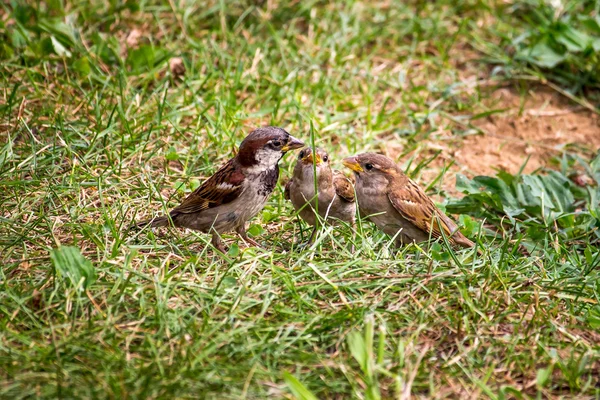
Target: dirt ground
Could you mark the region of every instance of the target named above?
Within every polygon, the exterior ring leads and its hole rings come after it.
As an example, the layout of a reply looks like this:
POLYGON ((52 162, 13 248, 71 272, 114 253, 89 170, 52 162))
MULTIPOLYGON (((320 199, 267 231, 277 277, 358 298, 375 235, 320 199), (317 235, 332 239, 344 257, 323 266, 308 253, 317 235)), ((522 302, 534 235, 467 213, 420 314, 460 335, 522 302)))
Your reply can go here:
POLYGON ((494 176, 497 170, 504 170, 511 173, 517 173, 529 156, 529 160, 524 169, 525 174, 542 167, 551 167, 552 158, 560 155, 566 149, 587 154, 598 151, 600 147, 600 116, 574 103, 558 93, 551 90, 537 87, 523 95, 511 88, 501 88, 494 91, 487 102, 488 109, 504 111, 473 121, 473 125, 482 131, 481 133, 462 137, 453 135, 449 128, 440 135, 453 137, 440 147, 440 141, 432 138, 430 149, 442 149, 440 156, 423 175, 421 179, 426 182, 436 176, 441 166, 454 160, 455 164, 449 169, 442 186, 451 195, 457 194, 454 188, 456 172, 469 176, 484 175, 494 176))

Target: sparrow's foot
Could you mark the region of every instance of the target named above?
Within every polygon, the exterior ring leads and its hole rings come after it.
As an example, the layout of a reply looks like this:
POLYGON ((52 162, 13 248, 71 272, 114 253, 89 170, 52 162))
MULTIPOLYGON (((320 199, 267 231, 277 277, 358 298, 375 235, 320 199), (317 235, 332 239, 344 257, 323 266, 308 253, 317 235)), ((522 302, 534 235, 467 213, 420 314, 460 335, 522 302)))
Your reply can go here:
POLYGON ((253 239, 248 237, 247 233, 244 226, 243 226, 239 228, 238 227, 237 232, 240 237, 245 243, 258 248, 262 248, 262 247, 258 242, 253 239))
POLYGON ((314 227, 312 232, 308 240, 309 241, 303 242, 305 243, 299 242, 297 243, 296 248, 300 250, 304 250, 311 246, 314 241, 317 231, 317 227, 314 227))
POLYGON ((246 236, 247 237, 244 237, 240 236, 244 242, 248 245, 253 246, 251 247, 263 248, 263 246, 253 239, 250 238, 246 236))
POLYGON ((299 242, 296 244, 296 248, 299 250, 304 250, 310 246, 311 242, 307 242, 309 241, 305 242, 299 242))
POLYGON ((212 236, 211 243, 217 250, 224 254, 227 254, 227 249, 222 242, 220 236, 217 234, 213 234, 212 236))
POLYGON ((351 228, 352 230, 352 242, 350 250, 352 254, 353 253, 355 252, 355 244, 357 235, 357 231, 355 222, 353 220, 351 228))

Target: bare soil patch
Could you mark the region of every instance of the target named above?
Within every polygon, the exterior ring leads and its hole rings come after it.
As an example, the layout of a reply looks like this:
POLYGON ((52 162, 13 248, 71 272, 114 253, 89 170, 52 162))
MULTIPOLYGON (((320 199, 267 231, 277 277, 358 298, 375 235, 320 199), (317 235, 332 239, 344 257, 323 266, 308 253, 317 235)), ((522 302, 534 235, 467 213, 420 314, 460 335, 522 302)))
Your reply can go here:
POLYGON ((441 130, 438 135, 433 135, 426 146, 428 151, 420 153, 419 158, 441 149, 441 153, 423 174, 419 180, 424 183, 432 181, 443 165, 448 165, 453 162, 441 185, 448 194, 455 197, 460 195, 455 189, 455 175, 459 173, 472 177, 478 175, 494 176, 499 169, 516 174, 527 160, 524 172, 529 173, 544 167, 552 167, 551 160, 566 151, 582 153, 588 156, 600 149, 600 116, 574 103, 557 93, 548 89, 538 87, 523 94, 512 88, 496 89, 484 103, 488 110, 504 110, 498 113, 473 121, 473 125, 481 130, 480 134, 461 136, 454 135, 449 129, 441 130))
POLYGON ((497 89, 489 100, 491 109, 507 109, 503 113, 491 115, 475 123, 484 133, 480 135, 466 137, 454 155, 458 163, 466 166, 468 170, 475 174, 493 174, 497 168, 512 173, 517 173, 529 155, 529 160, 524 170, 527 174, 539 168, 547 166, 552 157, 559 155, 567 148, 577 148, 587 151, 596 151, 600 146, 600 117, 586 109, 571 102, 555 92, 543 89, 529 92, 523 97, 513 89, 497 89))

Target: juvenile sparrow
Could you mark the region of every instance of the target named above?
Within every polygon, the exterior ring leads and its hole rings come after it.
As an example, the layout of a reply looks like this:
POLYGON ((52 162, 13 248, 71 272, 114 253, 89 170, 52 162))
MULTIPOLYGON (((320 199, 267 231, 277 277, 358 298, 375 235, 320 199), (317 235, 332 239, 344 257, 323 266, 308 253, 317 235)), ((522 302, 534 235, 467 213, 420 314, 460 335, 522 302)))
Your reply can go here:
POLYGON ((300 152, 291 178, 285 186, 284 197, 290 201, 302 219, 314 228, 309 241, 311 243, 317 230, 317 223, 316 210, 323 220, 337 219, 353 225, 356 207, 354 189, 352 183, 342 172, 331 169, 328 154, 323 149, 317 148, 314 158, 311 148, 305 148, 300 152), (315 195, 315 168, 317 180, 317 195, 315 195))
POLYGON ((363 153, 343 160, 344 165, 354 171, 356 178, 355 186, 360 215, 369 218, 381 230, 392 237, 396 236, 396 246, 413 242, 421 242, 441 237, 442 230, 450 243, 464 247, 473 247, 474 243, 464 236, 453 221, 435 206, 433 202, 418 185, 406 176, 397 164, 387 157, 379 154, 371 153, 363 153))
POLYGON ((224 253, 225 249, 220 238, 221 233, 235 230, 244 241, 258 247, 258 243, 247 236, 245 223, 263 209, 277 182, 279 175, 278 162, 287 151, 302 148, 305 144, 281 128, 268 126, 254 130, 242 142, 236 156, 224 165, 198 188, 184 199, 182 203, 166 215, 138 223, 133 226, 140 228, 145 226, 156 227, 172 225, 212 234, 212 245, 224 253))

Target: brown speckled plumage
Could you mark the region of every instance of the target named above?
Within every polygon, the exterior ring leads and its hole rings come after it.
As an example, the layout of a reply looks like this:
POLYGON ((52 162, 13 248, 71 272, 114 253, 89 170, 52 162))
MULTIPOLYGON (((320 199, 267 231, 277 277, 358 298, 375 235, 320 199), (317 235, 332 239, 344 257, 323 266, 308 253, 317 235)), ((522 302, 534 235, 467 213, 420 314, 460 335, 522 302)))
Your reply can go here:
POLYGON ((426 241, 430 238, 440 238, 443 233, 452 244, 464 247, 473 247, 474 243, 464 236, 459 230, 457 225, 439 209, 420 187, 403 173, 397 164, 387 157, 373 153, 365 153, 345 159, 344 164, 354 171, 356 180, 355 186, 360 215, 367 216, 383 231, 391 236, 396 236, 397 244, 426 241))
POLYGON ((339 171, 331 169, 328 154, 322 149, 316 148, 317 157, 313 157, 311 148, 305 148, 299 154, 292 177, 285 187, 285 197, 291 201, 295 209, 303 220, 315 227, 317 223, 316 210, 321 218, 334 223, 338 220, 354 225, 355 211, 354 189, 349 178, 339 171), (315 195, 314 173, 316 169, 318 195, 315 195))
POLYGON ((258 246, 256 242, 247 236, 244 224, 261 211, 277 183, 279 173, 278 162, 286 152, 303 146, 302 142, 294 138, 281 128, 273 127, 264 127, 251 132, 242 142, 236 156, 224 165, 198 188, 184 199, 182 203, 169 212, 169 214, 135 224, 134 227, 140 228, 145 226, 156 227, 172 224, 177 227, 188 228, 212 234, 212 243, 218 250, 225 251, 218 234, 234 230, 248 243, 258 246))

